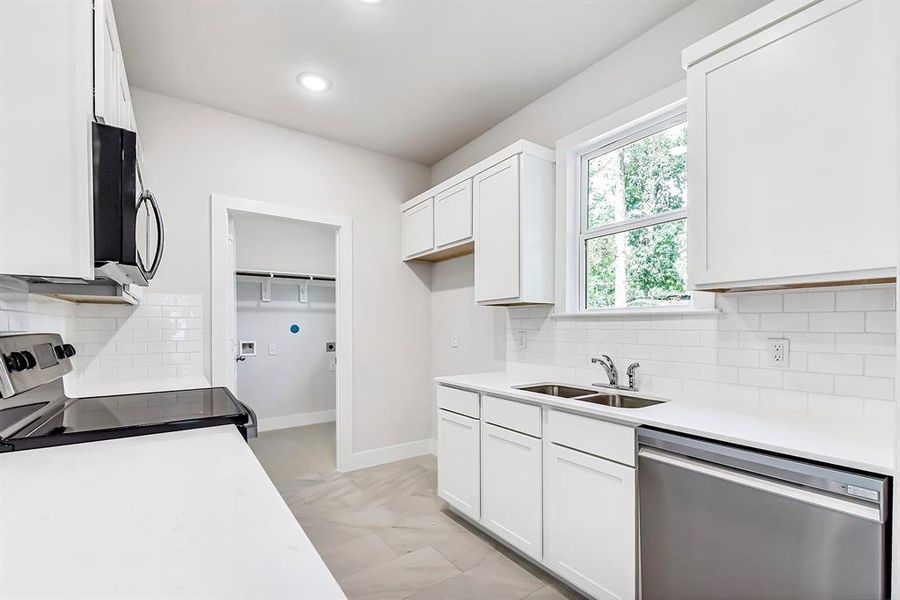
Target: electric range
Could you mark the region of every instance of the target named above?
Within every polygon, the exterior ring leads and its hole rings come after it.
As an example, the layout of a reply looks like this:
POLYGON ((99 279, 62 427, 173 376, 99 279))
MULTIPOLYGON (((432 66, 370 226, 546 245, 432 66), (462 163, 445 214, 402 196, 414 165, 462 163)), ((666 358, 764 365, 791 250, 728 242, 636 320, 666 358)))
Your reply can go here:
POLYGON ((62 377, 72 370, 71 358, 77 353, 74 347, 64 343, 60 335, 40 333, 2 333, 0 339, 0 452, 6 452, 223 425, 235 425, 246 439, 256 436, 256 418, 251 408, 236 399, 227 388, 221 387, 77 398, 68 398, 64 391, 62 377))

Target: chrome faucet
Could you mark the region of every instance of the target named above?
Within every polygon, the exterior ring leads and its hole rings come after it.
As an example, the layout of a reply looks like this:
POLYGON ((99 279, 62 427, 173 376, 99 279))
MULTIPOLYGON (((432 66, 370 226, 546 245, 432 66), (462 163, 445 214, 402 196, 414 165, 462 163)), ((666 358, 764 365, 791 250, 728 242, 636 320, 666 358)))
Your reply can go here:
POLYGON ((612 359, 607 355, 602 355, 602 358, 591 357, 592 364, 600 364, 604 369, 608 378, 609 383, 605 384, 601 383, 594 383, 593 386, 617 389, 627 389, 631 391, 637 391, 635 379, 635 370, 641 366, 637 361, 629 365, 626 371, 628 379, 628 387, 618 385, 618 371, 612 359))
POLYGON ((634 362, 629 365, 626 371, 628 379, 628 389, 633 391, 637 391, 635 383, 635 370, 641 366, 638 362, 634 362))
POLYGON ((609 387, 618 388, 618 372, 612 360, 609 356, 604 354, 601 359, 594 357, 590 359, 593 364, 600 364, 604 369, 608 378, 609 384, 601 384, 599 383, 591 384, 600 387, 609 387))

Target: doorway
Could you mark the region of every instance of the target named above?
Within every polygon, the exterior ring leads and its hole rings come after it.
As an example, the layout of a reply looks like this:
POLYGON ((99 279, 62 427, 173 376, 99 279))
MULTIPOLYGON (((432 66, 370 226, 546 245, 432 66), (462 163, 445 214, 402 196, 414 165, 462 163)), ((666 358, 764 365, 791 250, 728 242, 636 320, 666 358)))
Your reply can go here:
POLYGON ((215 194, 211 196, 212 240, 212 385, 224 385, 256 411, 260 430, 268 447, 285 459, 284 468, 345 470, 352 452, 352 365, 351 222, 348 217, 215 194))

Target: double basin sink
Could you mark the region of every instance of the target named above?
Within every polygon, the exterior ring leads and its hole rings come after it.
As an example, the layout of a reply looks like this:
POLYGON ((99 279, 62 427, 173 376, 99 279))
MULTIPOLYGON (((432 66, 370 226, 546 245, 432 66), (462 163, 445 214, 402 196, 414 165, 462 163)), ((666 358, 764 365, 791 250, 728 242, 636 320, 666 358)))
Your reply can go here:
POLYGON ((543 383, 518 386, 514 388, 523 391, 568 399, 617 408, 636 409, 659 404, 663 401, 635 397, 611 391, 607 392, 559 384, 543 383))

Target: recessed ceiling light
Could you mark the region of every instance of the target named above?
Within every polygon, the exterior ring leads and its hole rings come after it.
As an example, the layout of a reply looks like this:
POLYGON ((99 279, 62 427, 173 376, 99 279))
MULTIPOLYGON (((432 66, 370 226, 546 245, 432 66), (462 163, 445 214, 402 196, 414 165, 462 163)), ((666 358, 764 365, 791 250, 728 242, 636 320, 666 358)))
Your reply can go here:
POLYGON ((298 84, 308 90, 316 92, 322 92, 328 90, 332 83, 324 76, 320 74, 309 72, 299 73, 297 77, 298 84))
POLYGON ((381 4, 386 0, 358 0, 361 2, 368 5, 376 5, 381 4))

